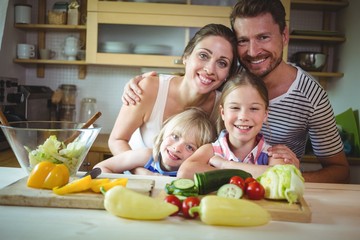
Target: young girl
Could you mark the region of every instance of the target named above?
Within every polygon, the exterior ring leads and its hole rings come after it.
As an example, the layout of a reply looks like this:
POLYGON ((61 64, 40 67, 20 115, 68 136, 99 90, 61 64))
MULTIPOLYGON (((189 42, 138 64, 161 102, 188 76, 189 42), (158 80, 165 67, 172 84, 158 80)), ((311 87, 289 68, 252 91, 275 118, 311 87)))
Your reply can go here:
MULTIPOLYGON (((250 74, 244 72, 239 74, 225 84, 219 103, 218 131, 221 131, 219 137, 214 143, 205 145, 198 149, 180 168, 178 173, 178 177, 183 177, 192 178, 195 172, 199 172, 212 170, 216 168, 224 169, 228 168, 245 170, 256 177, 260 175, 271 165, 280 164, 285 164, 284 159, 275 159, 268 156, 267 150, 270 146, 265 142, 264 138, 260 132, 263 124, 267 120, 269 103, 267 90, 263 82, 250 74)), ((299 162, 295 162, 294 165, 298 166, 299 162)))
POLYGON ((214 140, 216 136, 215 129, 209 119, 208 115, 203 111, 197 108, 190 108, 172 117, 167 120, 155 140, 153 149, 142 149, 127 151, 110 158, 97 164, 95 167, 100 167, 103 172, 115 172, 120 173, 129 170, 136 169, 135 174, 149 175, 154 174, 161 175, 176 176, 179 166, 190 156, 194 153, 197 148, 214 140))

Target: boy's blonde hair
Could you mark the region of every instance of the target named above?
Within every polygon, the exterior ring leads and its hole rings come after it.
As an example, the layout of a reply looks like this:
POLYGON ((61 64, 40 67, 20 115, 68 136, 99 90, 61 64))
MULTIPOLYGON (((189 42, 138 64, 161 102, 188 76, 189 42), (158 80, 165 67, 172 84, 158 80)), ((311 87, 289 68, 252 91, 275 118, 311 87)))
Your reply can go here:
POLYGON ((173 116, 169 118, 165 121, 161 130, 159 134, 156 138, 154 143, 153 152, 154 159, 156 162, 160 153, 160 146, 164 139, 166 137, 170 134, 175 134, 181 137, 185 135, 190 133, 195 135, 197 148, 207 143, 214 141, 216 137, 216 133, 215 128, 210 120, 209 116, 202 110, 195 107, 191 107, 180 113, 173 116))

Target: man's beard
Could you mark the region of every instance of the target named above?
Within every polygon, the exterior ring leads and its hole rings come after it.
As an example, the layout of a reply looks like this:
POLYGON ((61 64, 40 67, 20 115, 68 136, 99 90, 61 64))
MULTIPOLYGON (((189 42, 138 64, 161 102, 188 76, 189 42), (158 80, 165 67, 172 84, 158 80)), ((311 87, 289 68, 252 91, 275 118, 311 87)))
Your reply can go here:
MULTIPOLYGON (((265 71, 259 73, 255 73, 251 71, 250 72, 250 68, 249 70, 246 65, 242 63, 240 59, 239 60, 239 61, 241 64, 246 70, 248 72, 257 77, 262 78, 266 77, 269 73, 270 73, 278 66, 279 66, 282 61, 282 58, 278 58, 277 60, 276 58, 276 62, 270 64, 269 68, 265 69, 265 71)), ((283 55, 282 53, 281 56, 283 55)))

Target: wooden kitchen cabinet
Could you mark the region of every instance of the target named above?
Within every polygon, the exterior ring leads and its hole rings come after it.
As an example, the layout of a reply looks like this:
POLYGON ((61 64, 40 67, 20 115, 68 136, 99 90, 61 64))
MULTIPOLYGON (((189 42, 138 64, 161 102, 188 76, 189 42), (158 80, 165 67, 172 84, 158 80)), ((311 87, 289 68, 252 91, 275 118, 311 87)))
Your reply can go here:
POLYGON ((82 165, 79 170, 82 171, 88 171, 92 169, 96 164, 106 159, 111 157, 112 155, 108 146, 108 142, 109 134, 99 134, 91 147, 87 156, 83 162, 82 165))
MULTIPOLYGON (((182 4, 150 3, 104 1, 88 0, 87 37, 87 45, 86 62, 90 64, 118 65, 123 66, 154 67, 177 68, 183 68, 181 57, 182 51, 191 37, 191 31, 210 23, 220 23, 229 26, 229 16, 231 12, 231 7, 182 4), (98 51, 98 47, 101 39, 101 28, 107 26, 113 27, 119 31, 113 30, 111 34, 115 34, 122 29, 128 29, 132 30, 133 41, 137 41, 141 38, 145 39, 150 36, 155 36, 161 32, 166 31, 179 30, 184 33, 180 37, 181 51, 176 54, 166 55, 125 53, 111 53, 98 51), (143 29, 151 28, 152 26, 155 30, 149 34, 144 32, 142 36, 143 29), (134 34, 141 34, 136 37, 134 34)), ((168 45, 172 45, 173 48, 180 47, 169 39, 172 33, 161 39, 168 45)), ((124 30, 118 38, 130 35, 124 30)))
POLYGON ((89 171, 98 163, 112 156, 111 153, 89 151, 88 155, 87 156, 79 169, 79 171, 89 171))
MULTIPOLYGON (((291 11, 295 10, 300 11, 311 11, 322 15, 321 29, 316 29, 316 32, 312 29, 302 29, 300 30, 292 29, 292 25, 290 20, 290 36, 289 49, 295 46, 300 46, 304 44, 312 44, 318 47, 320 51, 328 55, 327 65, 331 65, 330 69, 326 69, 321 72, 308 72, 312 75, 319 78, 320 82, 324 85, 327 78, 337 77, 342 77, 344 73, 333 71, 336 67, 336 53, 335 51, 338 45, 346 41, 345 36, 337 32, 336 25, 336 19, 340 10, 348 6, 349 2, 346 0, 329 0, 325 1, 311 0, 283 0, 283 2, 290 1, 290 7, 291 11)), ((286 13, 290 15, 290 19, 293 19, 289 12, 286 13)), ((292 56, 288 56, 289 61, 292 56)), ((308 21, 306 18, 302 21, 308 21)))
MULTIPOLYGON (((38 0, 38 24, 15 24, 15 27, 22 30, 30 32, 30 31, 38 33, 37 42, 37 49, 46 48, 46 34, 53 32, 78 32, 80 36, 80 41, 84 43, 86 42, 86 25, 67 25, 47 24, 47 10, 47 0, 38 0)), ((85 60, 67 61, 69 60, 54 60, 32 59, 16 59, 15 57, 14 61, 15 63, 24 64, 37 64, 37 77, 42 78, 45 76, 45 65, 53 64, 56 65, 78 65, 79 72, 78 73, 78 78, 83 80, 86 76, 86 64, 85 60)), ((80 4, 80 13, 82 16, 86 16, 87 0, 77 0, 80 4)))

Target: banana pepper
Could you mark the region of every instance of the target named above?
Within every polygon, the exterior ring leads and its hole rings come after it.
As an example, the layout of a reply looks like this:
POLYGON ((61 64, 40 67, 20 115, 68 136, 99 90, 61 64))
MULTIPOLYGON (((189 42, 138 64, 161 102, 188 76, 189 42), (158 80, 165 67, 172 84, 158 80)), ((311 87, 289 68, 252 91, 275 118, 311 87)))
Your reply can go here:
POLYGON ((115 186, 105 193, 104 204, 105 209, 112 214, 120 217, 132 219, 143 220, 158 220, 163 219, 178 211, 178 207, 170 203, 165 202, 159 199, 152 198, 121 186, 115 186))
POLYGON ((65 185, 69 182, 69 171, 65 164, 56 164, 48 161, 44 161, 37 164, 33 169, 29 175, 27 182, 27 186, 35 188, 53 189, 55 187, 61 187, 65 185))
POLYGON ((237 226, 255 226, 267 224, 271 219, 269 212, 257 204, 245 199, 233 199, 227 198, 211 195, 204 197, 201 201, 199 206, 193 207, 189 209, 190 215, 198 212, 201 220, 203 222, 210 225, 237 226))

